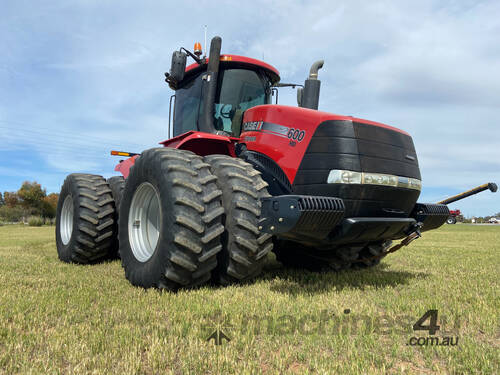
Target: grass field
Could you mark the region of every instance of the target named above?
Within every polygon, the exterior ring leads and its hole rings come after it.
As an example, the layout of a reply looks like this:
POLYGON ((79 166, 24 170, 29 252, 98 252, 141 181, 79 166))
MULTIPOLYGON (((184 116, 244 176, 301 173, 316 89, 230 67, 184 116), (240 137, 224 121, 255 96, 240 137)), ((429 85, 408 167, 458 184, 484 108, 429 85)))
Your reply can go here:
POLYGON ((499 282, 500 260, 500 226, 445 226, 391 255, 380 265, 371 270, 321 274, 285 270, 271 256, 262 277, 253 283, 225 288, 209 287, 172 294, 132 287, 126 280, 119 261, 92 266, 69 265, 57 261, 53 227, 34 228, 17 226, 0 226, 0 373, 22 373, 183 374, 245 374, 320 373, 359 374, 411 373, 494 374, 500 372, 499 282), (429 337, 428 331, 413 332, 412 326, 428 309, 437 309, 440 328, 435 336, 442 340, 446 337, 459 338, 455 346, 408 345, 412 337, 429 337), (219 346, 205 340, 218 327, 232 340, 219 346))

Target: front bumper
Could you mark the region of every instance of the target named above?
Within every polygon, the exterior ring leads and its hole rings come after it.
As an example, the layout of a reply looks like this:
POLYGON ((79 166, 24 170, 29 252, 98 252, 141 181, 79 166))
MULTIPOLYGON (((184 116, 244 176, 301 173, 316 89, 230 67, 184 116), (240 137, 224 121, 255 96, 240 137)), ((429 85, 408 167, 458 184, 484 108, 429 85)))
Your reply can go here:
POLYGON ((409 217, 358 217, 346 218, 344 201, 339 198, 330 197, 295 195, 283 195, 271 197, 262 198, 262 207, 259 229, 264 232, 277 235, 282 238, 315 246, 325 246, 355 243, 366 243, 400 239, 405 237, 414 229, 417 224, 421 224, 422 231, 435 229, 444 224, 449 215, 448 206, 437 204, 425 204, 417 203, 409 217))

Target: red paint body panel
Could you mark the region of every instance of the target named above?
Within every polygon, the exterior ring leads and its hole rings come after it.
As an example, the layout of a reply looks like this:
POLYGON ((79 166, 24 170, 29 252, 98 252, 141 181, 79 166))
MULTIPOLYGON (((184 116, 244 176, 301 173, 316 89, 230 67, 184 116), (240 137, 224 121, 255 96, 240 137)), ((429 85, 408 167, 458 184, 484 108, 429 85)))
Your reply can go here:
POLYGON ((450 216, 457 216, 461 215, 461 211, 458 209, 456 210, 450 210, 450 216))
MULTIPOLYGON (((253 59, 249 57, 234 55, 221 55, 220 60, 221 64, 221 69, 231 69, 232 66, 237 67, 244 67, 255 68, 255 67, 263 69, 266 71, 273 84, 280 81, 280 75, 278 71, 275 67, 257 59, 253 59)), ((191 76, 196 73, 207 69, 207 64, 200 65, 197 63, 189 65, 186 69, 186 77, 191 76)), ((207 57, 206 61, 207 63, 209 59, 207 57)))
POLYGON ((159 143, 166 147, 170 147, 180 149, 189 150, 197 154, 202 156, 214 154, 223 154, 235 157, 234 145, 239 141, 239 138, 230 137, 219 135, 195 131, 190 131, 170 139, 159 143))
MULTIPOLYGON (((279 71, 274 67, 260 60, 255 59, 237 55, 221 55, 220 61, 225 62, 236 62, 243 63, 260 67, 270 71, 279 77, 279 71)), ((186 67, 185 73, 193 71, 197 68, 202 67, 198 64, 194 63, 186 67)), ((207 63, 209 60, 207 57, 206 59, 207 63)))
POLYGON ((137 155, 130 158, 124 160, 115 166, 115 171, 121 172, 125 179, 128 178, 129 172, 130 174, 130 169, 134 164, 139 155, 137 155))
POLYGON ((257 122, 262 121, 302 130, 306 132, 304 139, 300 142, 295 142, 295 146, 290 147, 290 139, 272 134, 255 131, 246 131, 241 134, 241 142, 245 143, 249 150, 259 152, 265 154, 279 164, 292 184, 296 174, 311 138, 319 124, 328 120, 345 120, 354 121, 385 128, 408 135, 407 133, 402 130, 383 124, 379 123, 347 116, 338 115, 320 111, 297 107, 278 105, 262 105, 251 108, 245 111, 243 122, 257 122))

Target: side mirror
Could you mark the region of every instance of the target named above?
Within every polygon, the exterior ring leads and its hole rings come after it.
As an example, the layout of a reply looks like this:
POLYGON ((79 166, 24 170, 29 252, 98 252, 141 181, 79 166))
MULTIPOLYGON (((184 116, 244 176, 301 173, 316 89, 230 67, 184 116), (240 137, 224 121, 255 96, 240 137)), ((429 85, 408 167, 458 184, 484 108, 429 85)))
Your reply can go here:
POLYGON ((170 77, 177 83, 181 81, 184 77, 186 67, 187 55, 186 53, 178 51, 174 51, 172 56, 172 60, 170 72, 170 77))
POLYGON ((297 87, 297 103, 299 107, 301 107, 303 94, 303 88, 301 87, 297 87))

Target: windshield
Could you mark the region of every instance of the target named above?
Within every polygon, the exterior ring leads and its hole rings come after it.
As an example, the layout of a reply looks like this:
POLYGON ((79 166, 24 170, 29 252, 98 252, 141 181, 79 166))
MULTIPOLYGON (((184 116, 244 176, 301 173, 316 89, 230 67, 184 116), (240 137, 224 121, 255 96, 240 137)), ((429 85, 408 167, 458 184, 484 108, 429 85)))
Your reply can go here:
POLYGON ((239 136, 241 129, 241 120, 244 111, 252 107, 259 105, 268 104, 270 99, 270 83, 268 79, 265 75, 252 70, 242 69, 226 69, 219 78, 220 83, 218 93, 215 102, 215 119, 214 123, 216 130, 222 130, 235 136, 239 136))

